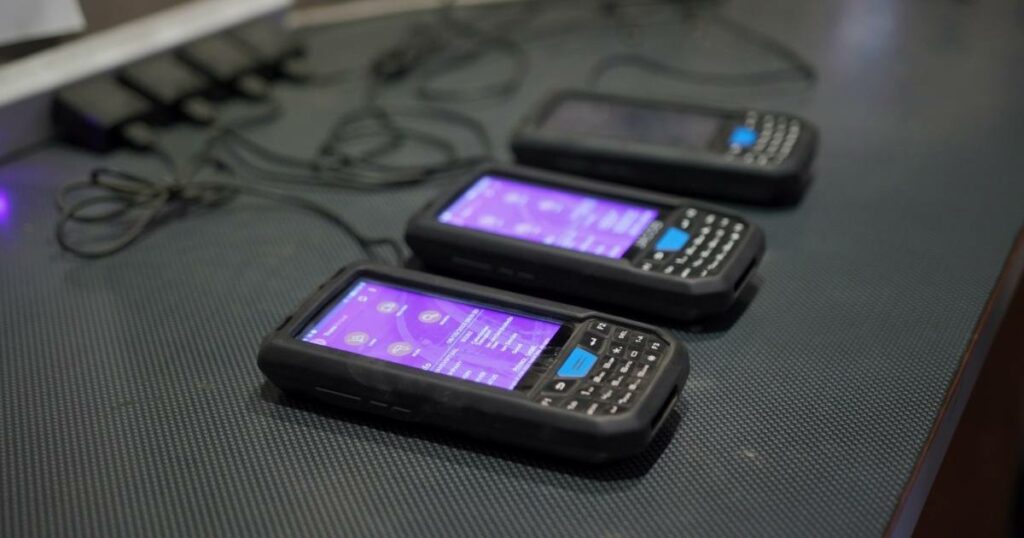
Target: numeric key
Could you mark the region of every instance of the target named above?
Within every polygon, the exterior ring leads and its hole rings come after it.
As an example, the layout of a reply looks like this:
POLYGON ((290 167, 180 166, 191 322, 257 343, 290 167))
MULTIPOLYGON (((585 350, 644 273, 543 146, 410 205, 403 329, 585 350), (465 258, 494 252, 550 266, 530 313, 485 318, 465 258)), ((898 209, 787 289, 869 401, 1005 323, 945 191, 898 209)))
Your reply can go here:
POLYGON ((570 399, 563 407, 568 410, 573 411, 580 409, 586 403, 581 399, 570 399))
POLYGON ((580 340, 580 345, 585 348, 596 353, 600 352, 604 345, 605 341, 604 337, 596 334, 588 333, 580 340))
POLYGON ((543 392, 548 393, 555 393, 562 394, 567 393, 575 386, 576 382, 569 380, 555 380, 550 382, 544 387, 543 392))
POLYGON ((537 403, 542 406, 549 407, 553 407, 557 406, 560 400, 557 398, 548 396, 544 396, 537 399, 537 403))

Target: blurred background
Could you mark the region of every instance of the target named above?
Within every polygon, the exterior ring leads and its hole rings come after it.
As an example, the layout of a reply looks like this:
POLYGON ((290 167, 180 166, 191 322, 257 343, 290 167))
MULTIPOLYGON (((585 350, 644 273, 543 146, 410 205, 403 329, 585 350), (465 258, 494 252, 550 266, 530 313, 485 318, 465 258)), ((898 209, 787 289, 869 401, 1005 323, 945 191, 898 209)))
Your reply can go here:
MULTIPOLYGON (((85 35, 103 30, 162 10, 175 5, 188 3, 189 0, 135 0, 128 2, 117 0, 5 0, 0 7, 0 20, 10 21, 7 25, 0 21, 0 30, 13 26, 15 30, 26 31, 25 21, 46 27, 50 21, 65 21, 80 18, 84 24, 60 26, 50 35, 36 37, 28 36, 11 40, 0 31, 0 63, 20 57, 56 44, 73 40, 85 35)), ((340 3, 347 0, 296 0, 296 6, 305 6, 340 3)))

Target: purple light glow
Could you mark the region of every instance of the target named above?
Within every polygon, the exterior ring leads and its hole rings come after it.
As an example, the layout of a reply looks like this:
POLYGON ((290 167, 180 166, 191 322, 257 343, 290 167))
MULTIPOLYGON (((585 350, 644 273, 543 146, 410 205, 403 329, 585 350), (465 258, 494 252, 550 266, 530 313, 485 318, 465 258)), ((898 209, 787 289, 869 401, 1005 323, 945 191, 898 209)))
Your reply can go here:
POLYGON ((0 190, 0 221, 6 221, 9 216, 10 212, 10 205, 9 198, 6 192, 0 190))

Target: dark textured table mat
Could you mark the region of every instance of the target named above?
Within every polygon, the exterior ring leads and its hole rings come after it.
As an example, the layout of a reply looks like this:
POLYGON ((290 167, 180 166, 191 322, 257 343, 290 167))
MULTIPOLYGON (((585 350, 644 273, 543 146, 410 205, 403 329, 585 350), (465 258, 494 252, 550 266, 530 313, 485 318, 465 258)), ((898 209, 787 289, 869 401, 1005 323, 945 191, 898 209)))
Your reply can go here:
MULTIPOLYGON (((169 222, 117 257, 86 262, 61 253, 54 240, 53 191, 100 161, 68 147, 50 147, 0 169, 0 194, 7 204, 0 216, 0 437, 0 535, 471 536, 867 535, 880 533, 891 516, 1022 218, 1024 38, 1020 8, 1013 3, 851 2, 737 2, 726 10, 791 43, 819 66, 820 82, 812 91, 724 89, 681 84, 623 71, 609 76, 606 88, 649 96, 694 98, 783 109, 801 114, 820 125, 822 139, 814 184, 801 206, 790 210, 741 209, 763 226, 769 239, 757 298, 728 331, 680 333, 692 350, 693 370, 670 431, 644 457, 600 470, 580 468, 436 432, 285 401, 265 383, 254 362, 259 340, 285 312, 333 270, 359 256, 354 243, 311 214, 272 203, 245 200, 169 222)), ((764 68, 772 59, 699 19, 679 26, 648 10, 629 14, 645 24, 625 36, 581 23, 572 32, 548 31, 562 15, 545 15, 531 32, 523 31, 533 64, 524 90, 508 101, 486 101, 461 107, 486 122, 502 147, 517 116, 551 87, 582 84, 587 68, 602 54, 634 46, 699 66, 728 70, 764 68)), ((357 86, 280 89, 287 116, 253 135, 284 150, 310 154, 332 116, 359 103, 357 86)), ((400 236, 406 217, 436 189, 423 186, 388 193, 310 192, 368 232, 400 236)), ((311 34, 317 66, 357 65, 397 37, 414 16, 333 28, 311 34)), ((170 130, 171 145, 184 151, 202 132, 183 127, 170 130)), ((118 153, 107 160, 128 167, 150 166, 144 158, 118 153)), ((387 103, 409 101, 402 89, 386 96, 387 103)), ((476 77, 501 68, 497 58, 476 77)))

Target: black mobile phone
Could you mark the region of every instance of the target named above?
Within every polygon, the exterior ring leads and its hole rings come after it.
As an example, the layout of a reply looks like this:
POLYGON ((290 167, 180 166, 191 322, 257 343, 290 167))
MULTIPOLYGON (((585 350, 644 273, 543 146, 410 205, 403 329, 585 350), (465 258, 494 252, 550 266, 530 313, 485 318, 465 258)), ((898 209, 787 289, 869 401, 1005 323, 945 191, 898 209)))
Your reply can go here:
POLYGON ((816 129, 807 121, 791 114, 744 109, 730 109, 683 103, 640 99, 585 91, 568 90, 553 94, 522 121, 513 137, 512 146, 517 162, 524 164, 674 193, 773 205, 792 204, 799 200, 811 180, 810 167, 817 144, 816 129))
POLYGON ((672 410, 689 372, 688 356, 684 346, 669 334, 651 326, 587 310, 410 270, 383 266, 359 265, 341 270, 291 314, 262 344, 257 364, 266 376, 283 391, 311 396, 328 403, 405 420, 429 424, 569 458, 594 462, 622 458, 643 450, 672 410))
POLYGON ((456 273, 476 280, 511 284, 534 293, 552 294, 585 304, 601 304, 655 317, 686 321, 726 311, 743 291, 766 247, 762 230, 738 215, 692 200, 518 166, 489 166, 472 172, 412 217, 406 228, 406 241, 427 267, 456 273))

